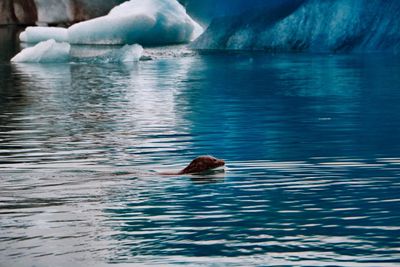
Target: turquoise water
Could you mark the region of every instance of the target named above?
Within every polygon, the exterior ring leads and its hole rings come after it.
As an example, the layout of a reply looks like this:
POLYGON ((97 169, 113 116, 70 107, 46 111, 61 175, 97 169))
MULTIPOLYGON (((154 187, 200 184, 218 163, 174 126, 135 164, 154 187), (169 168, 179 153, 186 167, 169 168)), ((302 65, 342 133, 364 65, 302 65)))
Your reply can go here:
POLYGON ((15 51, 11 45, 0 54, 0 266, 101 266, 112 264, 132 266, 154 265, 251 266, 397 266, 400 261, 400 136, 400 57, 380 55, 319 55, 211 54, 170 57, 127 65, 113 64, 10 64, 7 60, 15 51), (228 162, 225 173, 195 176, 160 176, 157 171, 180 170, 196 155, 211 154, 228 162))

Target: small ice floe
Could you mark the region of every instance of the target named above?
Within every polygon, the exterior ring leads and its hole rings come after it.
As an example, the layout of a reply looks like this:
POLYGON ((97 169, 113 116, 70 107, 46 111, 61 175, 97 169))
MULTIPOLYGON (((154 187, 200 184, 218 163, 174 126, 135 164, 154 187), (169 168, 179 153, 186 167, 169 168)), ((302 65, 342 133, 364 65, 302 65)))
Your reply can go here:
POLYGON ((114 57, 118 59, 117 61, 122 63, 131 62, 136 62, 140 60, 143 53, 143 48, 142 46, 137 44, 132 44, 134 45, 126 45, 121 48, 122 49, 117 50, 116 56, 114 57))
POLYGON ((63 42, 61 43, 52 39, 41 42, 32 47, 25 48, 19 53, 11 59, 11 62, 38 63, 49 63, 72 62, 113 63, 120 63, 135 62, 141 59, 143 52, 143 47, 137 44, 131 45, 126 45, 121 48, 115 48, 100 54, 89 56, 71 56, 71 45, 63 42))
POLYGON ((41 42, 32 47, 25 48, 19 53, 11 59, 11 62, 39 63, 49 63, 68 62, 70 58, 70 50, 71 46, 67 43, 61 42, 63 43, 57 42, 53 39, 41 42))

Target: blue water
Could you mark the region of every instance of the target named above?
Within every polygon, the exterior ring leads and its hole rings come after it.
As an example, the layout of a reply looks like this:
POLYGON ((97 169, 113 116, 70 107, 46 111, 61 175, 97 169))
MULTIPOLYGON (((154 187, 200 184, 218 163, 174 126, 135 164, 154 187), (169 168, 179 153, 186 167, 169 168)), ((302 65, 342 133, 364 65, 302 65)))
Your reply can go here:
POLYGON ((165 58, 125 65, 115 64, 11 64, 7 62, 14 50, 1 51, 0 83, 0 266, 104 266, 110 264, 133 266, 155 265, 250 266, 397 266, 400 262, 400 119, 400 58, 388 55, 332 55, 204 54, 165 58), (196 155, 211 154, 228 162, 225 173, 194 176, 160 176, 157 171, 180 170, 196 155))

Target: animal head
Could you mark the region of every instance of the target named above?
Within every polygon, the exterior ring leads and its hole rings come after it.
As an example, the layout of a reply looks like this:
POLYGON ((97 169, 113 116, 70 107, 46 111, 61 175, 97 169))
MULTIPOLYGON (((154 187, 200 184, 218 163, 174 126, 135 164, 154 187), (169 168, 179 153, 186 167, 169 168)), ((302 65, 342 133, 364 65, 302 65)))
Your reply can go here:
POLYGON ((225 165, 224 161, 211 156, 200 156, 193 160, 186 168, 181 171, 181 173, 185 174, 192 173, 200 173, 209 170, 217 168, 225 165))

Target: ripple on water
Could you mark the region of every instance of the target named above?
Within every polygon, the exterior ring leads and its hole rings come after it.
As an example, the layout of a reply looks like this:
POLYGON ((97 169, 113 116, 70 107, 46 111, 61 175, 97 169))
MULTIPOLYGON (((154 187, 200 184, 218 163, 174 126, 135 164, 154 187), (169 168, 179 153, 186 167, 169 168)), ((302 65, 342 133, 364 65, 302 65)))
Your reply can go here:
MULTIPOLYGON (((120 255, 129 255, 135 246, 135 253, 142 255, 157 255, 161 249, 171 263, 175 256, 184 254, 199 257, 206 255, 234 257, 238 260, 247 255, 258 255, 263 258, 265 253, 272 255, 270 261, 290 262, 296 258, 300 265, 306 265, 316 259, 303 255, 301 251, 311 251, 323 248, 327 250, 342 250, 343 261, 326 254, 319 262, 338 262, 343 265, 361 258, 365 259, 373 254, 375 260, 385 259, 385 251, 380 250, 382 244, 398 244, 396 235, 400 230, 395 224, 396 218, 390 205, 400 201, 394 194, 387 194, 385 199, 377 195, 380 189, 390 192, 399 188, 390 181, 394 178, 388 174, 398 169, 392 167, 385 171, 387 176, 373 181, 364 171, 364 164, 338 166, 334 164, 327 165, 319 163, 274 163, 269 161, 256 163, 231 162, 223 181, 216 183, 197 184, 191 183, 187 176, 162 178, 154 174, 134 171, 115 176, 110 171, 104 170, 59 173, 50 167, 45 171, 21 174, 15 177, 2 177, 2 195, 0 199, 0 211, 2 215, 2 242, 16 250, 9 257, 15 258, 27 256, 43 257, 62 253, 61 240, 78 240, 72 245, 81 248, 67 253, 84 253, 82 240, 93 242, 89 237, 101 229, 106 232, 98 237, 106 246, 117 241, 120 255), (55 253, 45 254, 37 241, 47 240, 56 247, 55 253), (273 252, 281 249, 294 256, 281 258, 273 252), (329 175, 320 177, 321 171, 329 175), (71 212, 76 215, 71 220, 71 212)), ((105 252, 100 246, 95 249, 101 255, 105 252)), ((376 174, 382 175, 382 170, 377 168, 376 174)))
MULTIPOLYGON (((0 63, 0 248, 1 265, 14 266, 69 266, 78 262, 86 266, 105 266, 111 264, 126 266, 162 265, 247 266, 279 265, 284 266, 396 266, 399 261, 399 212, 400 166, 398 138, 399 121, 394 114, 399 114, 398 63, 377 58, 345 56, 271 56, 234 54, 206 56, 196 55, 143 62, 126 66, 111 64, 45 64, 12 65, 0 63), (199 154, 212 154, 227 160, 227 170, 210 175, 160 176, 157 171, 179 170, 199 154), (338 81, 337 77, 346 77, 345 82, 338 81)), ((152 50, 154 56, 164 57, 165 53, 152 50)))

